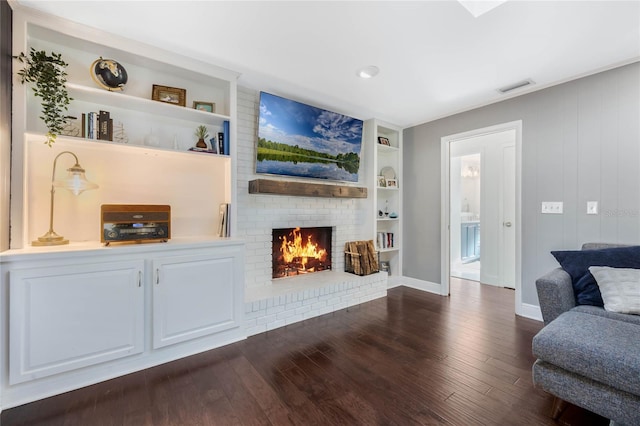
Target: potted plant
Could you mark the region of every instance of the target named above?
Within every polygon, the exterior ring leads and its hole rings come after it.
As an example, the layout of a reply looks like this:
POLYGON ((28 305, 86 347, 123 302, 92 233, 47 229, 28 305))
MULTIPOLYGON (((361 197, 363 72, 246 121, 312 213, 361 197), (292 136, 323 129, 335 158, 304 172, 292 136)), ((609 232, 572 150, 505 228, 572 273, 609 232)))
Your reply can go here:
POLYGON ((198 140, 195 147, 200 148, 206 149, 207 147, 205 140, 209 135, 208 131, 206 126, 202 125, 201 125, 196 128, 195 136, 199 139, 198 140))
POLYGON ((36 96, 42 98, 42 118, 48 130, 46 143, 50 146, 54 143, 57 136, 63 129, 67 118, 66 113, 71 100, 66 89, 66 68, 68 64, 62 59, 61 55, 53 52, 49 55, 44 51, 36 51, 33 47, 27 57, 23 52, 13 57, 26 65, 18 73, 22 83, 33 83, 37 84, 33 89, 36 96))

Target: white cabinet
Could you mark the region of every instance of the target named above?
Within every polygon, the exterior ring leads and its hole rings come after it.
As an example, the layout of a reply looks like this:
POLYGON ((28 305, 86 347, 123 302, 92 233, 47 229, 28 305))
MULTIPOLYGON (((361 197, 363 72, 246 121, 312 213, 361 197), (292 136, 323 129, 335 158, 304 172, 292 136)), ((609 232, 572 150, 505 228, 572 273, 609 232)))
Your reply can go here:
POLYGON ((243 295, 237 290, 245 284, 237 281, 235 271, 243 266, 238 264, 239 259, 232 252, 160 259, 153 260, 153 348, 158 348, 226 330, 238 326, 238 302, 243 295))
POLYGON ((389 267, 389 284, 394 286, 402 275, 402 193, 401 188, 403 184, 402 167, 402 133, 401 128, 372 119, 366 123, 369 146, 372 148, 372 171, 374 175, 370 177, 373 181, 373 233, 381 264, 389 267))
POLYGON ((9 318, 10 328, 9 383, 14 384, 84 367, 143 352, 144 302, 144 290, 142 280, 144 261, 138 260, 115 263, 110 262, 10 270, 10 299, 9 318))
POLYGON ((3 396, 2 407, 8 408, 137 371, 244 339, 244 242, 237 240, 211 240, 200 239, 141 245, 137 244, 108 247, 75 243, 55 248, 34 248, 4 251, 0 260, 0 311, 8 313, 0 317, 0 341, 8 342, 0 350, 0 391, 3 396))

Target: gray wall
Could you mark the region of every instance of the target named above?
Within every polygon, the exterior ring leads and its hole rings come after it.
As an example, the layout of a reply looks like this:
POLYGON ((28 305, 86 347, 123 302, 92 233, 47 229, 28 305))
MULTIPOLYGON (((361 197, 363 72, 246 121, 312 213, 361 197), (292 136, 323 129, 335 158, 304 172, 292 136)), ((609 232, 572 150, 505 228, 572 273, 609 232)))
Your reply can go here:
POLYGON ((583 242, 599 241, 640 244, 640 62, 632 64, 404 130, 405 215, 403 252, 404 276, 440 283, 440 146, 442 137, 502 123, 523 120, 522 160, 522 303, 538 305, 535 278, 558 265, 549 252, 556 249, 578 249, 583 242), (564 201, 564 215, 541 215, 541 201, 564 201), (586 215, 586 201, 599 201, 599 215, 586 215))

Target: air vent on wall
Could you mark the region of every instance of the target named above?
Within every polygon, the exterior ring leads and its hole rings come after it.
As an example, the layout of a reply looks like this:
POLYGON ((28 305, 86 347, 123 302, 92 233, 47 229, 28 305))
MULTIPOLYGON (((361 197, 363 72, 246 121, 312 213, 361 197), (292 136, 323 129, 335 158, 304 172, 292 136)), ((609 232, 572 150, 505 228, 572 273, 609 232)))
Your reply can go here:
POLYGON ((532 79, 527 79, 507 86, 505 86, 497 89, 497 91, 503 94, 505 94, 514 90, 522 88, 531 85, 535 84, 535 83, 532 79))

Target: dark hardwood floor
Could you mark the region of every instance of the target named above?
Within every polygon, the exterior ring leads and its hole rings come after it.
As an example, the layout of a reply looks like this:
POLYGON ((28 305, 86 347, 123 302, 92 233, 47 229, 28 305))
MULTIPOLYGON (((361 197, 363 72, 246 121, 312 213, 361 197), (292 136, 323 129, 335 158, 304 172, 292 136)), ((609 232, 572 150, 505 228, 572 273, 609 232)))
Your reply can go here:
POLYGON ((388 297, 258 335, 238 343, 54 397, 4 411, 1 416, 1 426, 34 425, 333 425, 607 425, 606 420, 573 406, 556 422, 548 417, 552 402, 551 396, 533 387, 531 379, 531 340, 542 323, 514 316, 514 291, 457 280, 451 284, 452 296, 446 298, 403 287, 390 290, 388 297))

